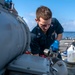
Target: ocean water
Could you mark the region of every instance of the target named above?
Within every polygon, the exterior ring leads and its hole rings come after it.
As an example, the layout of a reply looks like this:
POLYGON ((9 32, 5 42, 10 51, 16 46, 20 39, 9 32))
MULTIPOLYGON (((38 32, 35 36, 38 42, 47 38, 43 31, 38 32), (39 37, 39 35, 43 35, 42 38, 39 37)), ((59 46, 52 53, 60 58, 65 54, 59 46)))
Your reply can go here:
POLYGON ((75 32, 64 32, 63 34, 63 38, 70 39, 75 39, 75 32))

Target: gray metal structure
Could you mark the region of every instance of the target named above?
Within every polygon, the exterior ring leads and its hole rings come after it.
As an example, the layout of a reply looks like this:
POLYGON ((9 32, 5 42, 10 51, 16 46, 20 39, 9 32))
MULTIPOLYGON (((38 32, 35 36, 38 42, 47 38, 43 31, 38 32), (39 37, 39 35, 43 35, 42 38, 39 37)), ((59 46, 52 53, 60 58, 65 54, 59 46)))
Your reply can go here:
POLYGON ((5 1, 6 0, 0 0, 0 3, 4 5, 5 1))
MULTIPOLYGON (((19 71, 19 73, 22 72, 20 75, 23 73, 23 74, 27 73, 32 74, 39 74, 37 75, 41 74, 39 75, 46 74, 48 75, 49 73, 50 67, 49 66, 49 62, 46 58, 38 57, 40 56, 36 56, 24 54, 22 55, 17 58, 11 63, 9 64, 8 69, 13 71, 17 74, 19 71), (25 59, 25 60, 24 61, 24 59, 25 59), (16 71, 17 72, 15 72, 15 71, 16 71)), ((13 75, 10 71, 10 75, 12 74, 13 75)))
POLYGON ((19 17, 17 13, 13 12, 13 9, 12 11, 3 4, 5 4, 4 0, 0 0, 0 75, 30 75, 34 74, 41 75, 53 75, 53 73, 52 74, 50 70, 53 69, 51 70, 55 69, 54 70, 53 72, 55 73, 54 75, 59 75, 59 74, 63 75, 67 75, 67 71, 66 66, 63 61, 62 62, 61 59, 59 62, 50 67, 51 61, 46 58, 43 58, 38 56, 28 55, 23 53, 27 50, 29 50, 30 42, 30 32, 28 27, 25 21, 20 16, 19 17), (60 69, 64 70, 65 73, 64 74, 62 73, 63 74, 59 73, 62 72, 60 69), (61 63, 62 64, 64 65, 60 66, 57 64, 60 63, 60 62, 61 60, 61 63), (53 67, 54 67, 55 68, 51 68, 53 67))
MULTIPOLYGON (((30 32, 28 27, 26 23, 20 16, 16 15, 16 16, 10 12, 10 11, 5 9, 4 6, 5 5, 0 5, 0 71, 5 67, 7 63, 11 61, 12 59, 21 54, 26 51, 29 47, 30 41, 30 32)), ((4 3, 2 1, 4 0, 0 0, 0 3, 4 3)))

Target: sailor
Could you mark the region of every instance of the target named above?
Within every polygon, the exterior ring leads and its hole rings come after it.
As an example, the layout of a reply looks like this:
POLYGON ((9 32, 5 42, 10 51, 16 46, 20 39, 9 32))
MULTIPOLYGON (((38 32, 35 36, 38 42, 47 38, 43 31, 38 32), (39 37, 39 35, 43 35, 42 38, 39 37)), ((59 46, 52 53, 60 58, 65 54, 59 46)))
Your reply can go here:
MULTIPOLYGON (((48 7, 44 6, 41 6, 37 8, 36 13, 36 17, 35 21, 37 22, 37 26, 31 31, 31 44, 30 45, 32 54, 34 55, 41 56, 39 55, 44 55, 44 51, 43 53, 44 49, 49 49, 51 47, 53 52, 57 52, 59 48, 59 42, 62 38, 63 28, 59 22, 56 18, 52 18, 52 13, 50 9, 48 7)), ((58 56, 60 58, 61 58, 59 54, 58 56)))

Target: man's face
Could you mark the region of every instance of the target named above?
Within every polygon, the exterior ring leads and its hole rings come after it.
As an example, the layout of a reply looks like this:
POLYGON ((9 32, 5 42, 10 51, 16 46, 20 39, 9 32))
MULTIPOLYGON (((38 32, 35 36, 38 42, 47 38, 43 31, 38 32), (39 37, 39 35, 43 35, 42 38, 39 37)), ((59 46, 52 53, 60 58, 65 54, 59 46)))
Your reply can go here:
POLYGON ((42 18, 41 17, 38 21, 36 18, 36 21, 37 23, 44 33, 46 33, 50 26, 51 22, 51 18, 47 20, 45 20, 42 18))

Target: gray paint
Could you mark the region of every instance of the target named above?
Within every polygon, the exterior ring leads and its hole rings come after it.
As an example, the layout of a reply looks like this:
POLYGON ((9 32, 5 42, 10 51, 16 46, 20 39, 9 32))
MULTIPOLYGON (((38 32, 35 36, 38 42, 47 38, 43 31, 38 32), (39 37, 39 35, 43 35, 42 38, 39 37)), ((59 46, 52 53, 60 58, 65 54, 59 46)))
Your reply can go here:
POLYGON ((3 4, 4 4, 5 0, 0 0, 0 3, 3 4))
POLYGON ((13 61, 13 62, 9 64, 8 69, 14 71, 26 73, 37 74, 41 74, 39 75, 45 74, 49 74, 49 69, 50 71, 49 67, 50 69, 49 65, 49 61, 45 58, 39 57, 40 56, 36 56, 24 54, 20 56, 13 61))
POLYGON ((5 67, 5 65, 9 62, 15 57, 23 53, 25 49, 26 50, 27 50, 29 46, 30 42, 30 33, 29 28, 28 28, 26 23, 25 22, 21 17, 13 15, 13 14, 6 10, 0 7, 0 70, 5 67))

